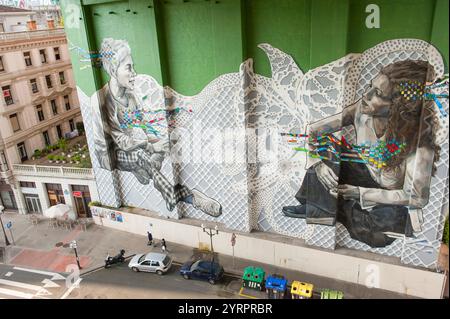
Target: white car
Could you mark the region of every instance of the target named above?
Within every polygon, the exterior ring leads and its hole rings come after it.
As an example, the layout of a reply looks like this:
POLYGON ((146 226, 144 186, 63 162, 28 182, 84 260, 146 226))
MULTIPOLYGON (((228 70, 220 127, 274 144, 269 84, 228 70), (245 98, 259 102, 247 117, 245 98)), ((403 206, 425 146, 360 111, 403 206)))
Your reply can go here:
POLYGON ((170 268, 172 264, 172 258, 168 254, 151 252, 146 254, 138 254, 133 257, 129 263, 128 267, 132 269, 133 271, 138 272, 142 271, 143 272, 154 272, 158 274, 158 275, 162 275, 167 272, 170 268))

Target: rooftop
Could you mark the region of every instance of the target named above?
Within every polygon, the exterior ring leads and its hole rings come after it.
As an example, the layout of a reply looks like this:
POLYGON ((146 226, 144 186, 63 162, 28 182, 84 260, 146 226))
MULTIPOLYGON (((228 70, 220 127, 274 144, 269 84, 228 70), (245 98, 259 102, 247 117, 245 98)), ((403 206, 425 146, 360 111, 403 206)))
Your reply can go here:
POLYGON ((35 151, 29 160, 24 161, 22 164, 29 165, 67 167, 92 168, 85 134, 70 139, 66 139, 65 142, 54 144, 42 150, 35 151))
POLYGON ((58 27, 51 29, 45 29, 31 30, 23 31, 1 32, 0 35, 0 43, 2 42, 6 43, 7 42, 11 42, 19 40, 31 40, 40 38, 60 36, 65 36, 65 31, 63 27, 58 27))
POLYGON ((15 7, 0 5, 0 13, 30 13, 34 11, 23 9, 15 7))

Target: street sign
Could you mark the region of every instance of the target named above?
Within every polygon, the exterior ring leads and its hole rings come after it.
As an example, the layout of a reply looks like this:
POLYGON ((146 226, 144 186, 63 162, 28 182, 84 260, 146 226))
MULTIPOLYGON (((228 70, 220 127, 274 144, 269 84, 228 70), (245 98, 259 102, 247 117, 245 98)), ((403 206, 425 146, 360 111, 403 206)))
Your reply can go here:
POLYGON ((231 239, 231 245, 234 246, 235 246, 236 240, 236 236, 233 232, 231 239))
POLYGON ((82 194, 82 192, 80 191, 73 191, 73 196, 76 197, 83 197, 82 194))
POLYGON ((10 220, 6 225, 6 226, 8 229, 12 228, 12 223, 10 220))

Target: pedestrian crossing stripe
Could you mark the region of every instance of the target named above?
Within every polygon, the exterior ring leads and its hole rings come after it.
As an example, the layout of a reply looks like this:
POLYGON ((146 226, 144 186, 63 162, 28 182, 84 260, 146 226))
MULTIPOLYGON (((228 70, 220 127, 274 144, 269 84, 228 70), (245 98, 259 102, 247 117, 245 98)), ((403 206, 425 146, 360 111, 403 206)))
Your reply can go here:
POLYGON ((3 288, 0 288, 0 294, 7 295, 20 298, 29 299, 33 298, 34 295, 28 293, 24 293, 19 291, 3 288))

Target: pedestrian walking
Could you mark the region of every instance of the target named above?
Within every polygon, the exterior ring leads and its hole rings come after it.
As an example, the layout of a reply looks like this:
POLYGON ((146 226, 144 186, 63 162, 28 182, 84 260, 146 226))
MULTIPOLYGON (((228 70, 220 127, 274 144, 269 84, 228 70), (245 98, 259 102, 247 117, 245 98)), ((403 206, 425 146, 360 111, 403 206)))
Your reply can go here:
POLYGON ((161 240, 161 248, 162 252, 166 252, 167 250, 166 242, 164 238, 161 240))
POLYGON ((151 232, 148 231, 147 233, 148 235, 148 244, 150 247, 153 243, 153 237, 151 233, 151 232))

